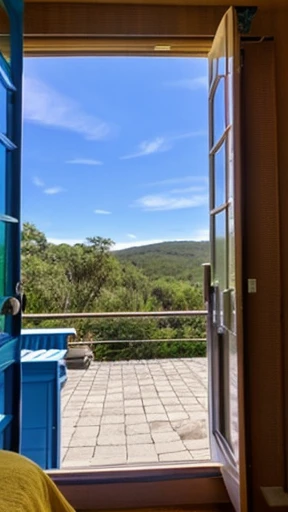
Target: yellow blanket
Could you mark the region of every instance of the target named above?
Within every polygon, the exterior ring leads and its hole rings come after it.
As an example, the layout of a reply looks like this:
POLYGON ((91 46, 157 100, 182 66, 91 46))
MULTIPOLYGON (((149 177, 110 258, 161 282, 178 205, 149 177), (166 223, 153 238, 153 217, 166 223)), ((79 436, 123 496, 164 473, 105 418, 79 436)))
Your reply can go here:
POLYGON ((0 512, 75 512, 49 477, 35 464, 26 458, 15 453, 0 450, 0 512))

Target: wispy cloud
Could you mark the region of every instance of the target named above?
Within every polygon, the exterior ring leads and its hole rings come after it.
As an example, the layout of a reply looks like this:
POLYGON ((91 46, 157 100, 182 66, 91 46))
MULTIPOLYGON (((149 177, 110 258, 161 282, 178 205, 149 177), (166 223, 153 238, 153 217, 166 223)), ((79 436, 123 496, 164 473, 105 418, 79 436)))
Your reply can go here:
POLYGON ((38 177, 36 176, 32 178, 32 180, 35 186, 40 187, 40 188, 45 186, 44 182, 38 177))
MULTIPOLYGON (((156 239, 147 239, 127 242, 127 241, 121 242, 116 242, 113 247, 113 251, 120 250, 132 247, 138 247, 166 242, 170 242, 189 241, 205 241, 209 240, 209 228, 204 228, 202 229, 198 229, 191 233, 188 237, 184 238, 166 238, 164 237, 156 239)), ((63 244, 74 245, 80 243, 85 243, 85 238, 76 238, 74 239, 62 237, 47 237, 48 242, 56 245, 63 244)))
POLYGON ((208 176, 199 176, 187 175, 189 176, 171 178, 169 179, 156 181, 154 182, 145 183, 144 186, 151 187, 171 185, 175 185, 189 183, 203 183, 208 184, 208 176))
POLYGON ((113 251, 121 250, 126 249, 133 247, 139 247, 167 242, 195 241, 209 241, 209 229, 204 228, 202 229, 198 229, 191 233, 189 237, 183 238, 179 238, 175 239, 167 238, 149 239, 136 241, 126 242, 116 242, 113 247, 113 251))
POLYGON ((165 82, 165 85, 169 87, 181 88, 188 89, 193 91, 201 89, 208 89, 208 77, 206 76, 201 76, 197 77, 191 78, 177 80, 173 81, 165 82))
POLYGON ((196 193, 200 192, 203 193, 203 192, 207 193, 207 187, 205 186, 190 186, 192 187, 178 188, 172 189, 170 192, 170 194, 179 194, 196 193))
POLYGON ((137 238, 136 235, 132 234, 133 233, 129 233, 128 232, 127 237, 131 239, 136 239, 137 238))
POLYGON ((50 195, 55 195, 60 193, 64 191, 65 190, 61 187, 59 187, 55 186, 57 187, 46 188, 44 191, 45 194, 50 195))
POLYGON ((34 185, 40 188, 42 188, 43 193, 44 193, 47 195, 54 195, 63 192, 64 190, 63 188, 59 186, 47 187, 43 180, 42 180, 38 177, 36 176, 32 178, 34 185))
POLYGON ((81 135, 88 140, 97 140, 105 138, 108 134, 110 130, 109 125, 104 121, 85 112, 77 102, 61 94, 40 80, 35 78, 26 76, 24 79, 24 118, 28 121, 43 125, 72 131, 81 135))
POLYGON ((160 195, 147 195, 142 197, 135 201, 135 202, 132 206, 138 207, 145 211, 162 211, 184 209, 189 208, 193 208, 208 205, 208 194, 191 195, 186 197, 174 197, 168 194, 164 195, 158 194, 160 195))
POLYGON ((85 242, 85 239, 78 239, 64 238, 47 237, 47 241, 52 244, 58 245, 63 244, 67 244, 72 246, 79 243, 81 244, 85 242))
POLYGON ((109 215, 113 212, 101 209, 95 209, 94 212, 95 214, 102 215, 109 215))
POLYGON ((158 137, 150 141, 144 141, 139 144, 138 148, 135 153, 130 154, 120 157, 121 160, 125 160, 149 155, 160 152, 166 151, 170 148, 165 139, 166 138, 160 137, 158 137))
POLYGON ((77 159, 68 160, 67 159, 66 164, 81 165, 94 166, 98 166, 103 165, 103 162, 98 160, 92 159, 79 158, 77 159))
POLYGON ((169 151, 173 147, 174 143, 178 140, 197 137, 202 136, 207 136, 207 130, 197 130, 199 131, 188 132, 181 134, 169 136, 165 136, 157 137, 149 141, 142 141, 135 152, 124 156, 120 157, 120 160, 126 160, 150 155, 161 152, 169 151))

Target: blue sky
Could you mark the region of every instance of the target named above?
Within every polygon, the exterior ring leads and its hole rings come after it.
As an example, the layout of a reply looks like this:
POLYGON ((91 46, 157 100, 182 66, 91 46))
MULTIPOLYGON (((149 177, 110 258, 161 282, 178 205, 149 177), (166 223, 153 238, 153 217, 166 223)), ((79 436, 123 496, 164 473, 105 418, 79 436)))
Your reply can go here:
POLYGON ((111 237, 119 248, 167 240, 208 240, 208 165, 207 60, 182 58, 103 58, 64 58, 26 59, 24 65, 24 118, 22 220, 35 223, 46 235, 49 241, 75 243, 89 236, 111 237))

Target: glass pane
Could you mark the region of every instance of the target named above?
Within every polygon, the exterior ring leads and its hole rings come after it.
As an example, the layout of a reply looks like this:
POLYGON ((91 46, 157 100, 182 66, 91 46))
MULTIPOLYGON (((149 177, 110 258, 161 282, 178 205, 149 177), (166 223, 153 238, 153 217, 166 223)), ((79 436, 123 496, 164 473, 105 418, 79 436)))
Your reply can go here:
POLYGON ((218 75, 221 76, 225 76, 226 72, 226 57, 220 57, 218 60, 218 75))
POLYGON ((213 146, 217 143, 222 136, 224 132, 226 127, 225 114, 225 79, 222 77, 218 84, 214 95, 213 102, 213 146))
POLYGON ((230 289, 235 289, 236 284, 235 283, 235 237, 234 214, 234 204, 230 204, 228 212, 228 219, 229 241, 229 281, 228 285, 230 289))
POLYGON ((238 465, 239 450, 238 441, 238 377, 237 350, 237 340, 236 336, 229 332, 228 337, 229 335, 229 403, 230 407, 229 414, 229 425, 227 425, 228 432, 227 437, 236 459, 238 465))
POLYGON ((6 150, 4 146, 0 143, 0 214, 4 214, 6 213, 5 202, 6 188, 5 190, 6 178, 6 150))
POLYGON ((227 288, 226 263, 227 259, 226 228, 226 210, 225 210, 215 216, 215 256, 215 266, 214 285, 219 286, 220 292, 227 288))
POLYGON ((214 156, 214 208, 220 206, 226 202, 226 143, 224 142, 220 148, 214 156))
POLYGON ((233 61, 233 57, 230 57, 228 61, 228 65, 227 84, 227 93, 228 97, 227 106, 227 113, 228 123, 232 125, 233 123, 233 66, 234 62, 233 61))
POLYGON ((214 58, 215 59, 210 60, 210 86, 211 86, 216 78, 218 69, 218 59, 214 58))
MULTIPOLYGON (((0 296, 5 296, 5 249, 6 229, 6 225, 5 223, 0 221, 0 296)), ((0 333, 4 331, 4 325, 5 317, 2 315, 0 315, 0 333)))
POLYGON ((10 62, 11 49, 10 44, 10 24, 8 15, 3 5, 3 2, 0 0, 0 52, 7 62, 10 62))
POLYGON ((219 59, 218 60, 218 76, 222 76, 226 75, 227 70, 226 69, 226 64, 227 60, 226 57, 227 53, 226 46, 226 31, 224 31, 221 38, 221 42, 219 41, 218 55, 220 55, 219 59))
POLYGON ((4 86, 0 80, 0 132, 6 135, 7 131, 7 90, 4 86))

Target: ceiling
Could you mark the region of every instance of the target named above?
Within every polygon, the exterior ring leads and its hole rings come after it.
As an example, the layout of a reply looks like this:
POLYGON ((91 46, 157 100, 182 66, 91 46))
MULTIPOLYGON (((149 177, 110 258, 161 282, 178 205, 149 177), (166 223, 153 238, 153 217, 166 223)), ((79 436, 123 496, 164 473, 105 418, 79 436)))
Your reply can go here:
MULTIPOLYGON (((151 4, 164 5, 162 4, 177 5, 191 5, 204 7, 205 6, 231 6, 231 0, 185 0, 123 0, 103 0, 100 2, 97 0, 85 0, 85 3, 93 3, 132 4, 141 4, 146 5, 151 4)), ((281 7, 282 8, 286 7, 288 10, 288 4, 287 0, 252 0, 251 4, 254 6, 258 6, 262 8, 277 8, 281 7)), ((81 0, 61 0, 61 2, 58 0, 25 0, 26 3, 81 3, 81 0)), ((238 0, 234 5, 241 6, 245 6, 249 5, 249 0, 238 0)))

